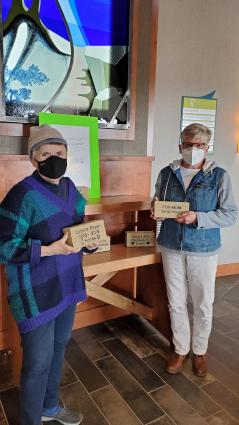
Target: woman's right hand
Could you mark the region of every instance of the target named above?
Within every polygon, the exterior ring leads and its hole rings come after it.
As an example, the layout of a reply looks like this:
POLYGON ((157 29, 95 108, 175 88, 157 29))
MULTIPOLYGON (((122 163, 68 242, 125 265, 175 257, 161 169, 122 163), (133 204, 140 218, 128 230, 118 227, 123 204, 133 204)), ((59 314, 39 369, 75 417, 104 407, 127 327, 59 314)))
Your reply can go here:
POLYGON ((68 255, 70 254, 79 252, 81 248, 74 248, 67 244, 66 241, 68 237, 67 233, 65 233, 62 238, 54 242, 47 246, 41 246, 41 257, 47 256, 58 255, 68 255))

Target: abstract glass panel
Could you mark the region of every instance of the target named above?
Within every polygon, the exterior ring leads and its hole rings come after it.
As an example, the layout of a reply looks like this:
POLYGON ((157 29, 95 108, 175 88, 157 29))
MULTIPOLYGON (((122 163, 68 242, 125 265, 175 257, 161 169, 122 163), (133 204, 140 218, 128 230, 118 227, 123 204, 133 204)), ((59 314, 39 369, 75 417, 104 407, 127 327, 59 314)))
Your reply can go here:
POLYGON ((118 125, 127 124, 127 105, 124 101, 127 95, 129 86, 128 73, 129 30, 130 16, 130 0, 1 0, 2 12, 4 80, 6 115, 21 117, 26 117, 35 112, 46 111, 97 116, 102 124, 112 123, 118 125))

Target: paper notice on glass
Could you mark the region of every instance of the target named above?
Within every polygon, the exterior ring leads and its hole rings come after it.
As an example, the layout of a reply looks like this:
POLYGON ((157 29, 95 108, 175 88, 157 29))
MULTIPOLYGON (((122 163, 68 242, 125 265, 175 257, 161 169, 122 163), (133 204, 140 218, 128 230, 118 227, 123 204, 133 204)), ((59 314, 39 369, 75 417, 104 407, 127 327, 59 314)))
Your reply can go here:
POLYGON ((63 136, 67 141, 68 146, 67 169, 65 176, 67 176, 71 178, 77 187, 80 186, 91 187, 91 173, 90 150, 90 136, 88 127, 78 126, 56 125, 52 125, 52 127, 56 128, 63 136))

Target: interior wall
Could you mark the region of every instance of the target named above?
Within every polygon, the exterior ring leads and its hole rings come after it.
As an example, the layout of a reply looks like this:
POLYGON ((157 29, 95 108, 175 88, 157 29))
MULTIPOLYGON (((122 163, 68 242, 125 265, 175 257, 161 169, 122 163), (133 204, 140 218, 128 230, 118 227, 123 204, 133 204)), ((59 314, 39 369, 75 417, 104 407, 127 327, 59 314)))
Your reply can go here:
MULTIPOLYGON (((231 0, 227 2, 223 0, 159 0, 159 23, 158 46, 156 98, 156 106, 153 153, 155 157, 152 176, 152 192, 160 168, 168 164, 173 159, 179 158, 178 149, 178 144, 180 128, 181 96, 201 96, 215 90, 218 101, 218 108, 216 122, 216 132, 214 153, 210 155, 211 159, 216 160, 221 166, 229 171, 231 176, 236 200, 239 204, 239 156, 236 152, 236 145, 239 140, 239 10, 239 0, 231 0)), ((222 229, 222 249, 219 259, 220 264, 239 262, 239 221, 234 227, 222 229)))

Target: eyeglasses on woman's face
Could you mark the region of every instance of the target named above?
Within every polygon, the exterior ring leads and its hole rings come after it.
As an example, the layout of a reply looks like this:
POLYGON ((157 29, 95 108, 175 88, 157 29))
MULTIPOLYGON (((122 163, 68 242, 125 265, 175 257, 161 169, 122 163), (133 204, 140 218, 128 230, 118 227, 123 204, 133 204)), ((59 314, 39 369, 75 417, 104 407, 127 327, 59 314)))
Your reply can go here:
POLYGON ((195 147, 199 149, 203 149, 208 146, 207 143, 199 142, 183 142, 182 144, 182 148, 185 149, 187 149, 195 147))

